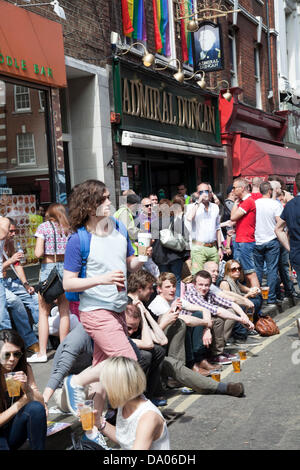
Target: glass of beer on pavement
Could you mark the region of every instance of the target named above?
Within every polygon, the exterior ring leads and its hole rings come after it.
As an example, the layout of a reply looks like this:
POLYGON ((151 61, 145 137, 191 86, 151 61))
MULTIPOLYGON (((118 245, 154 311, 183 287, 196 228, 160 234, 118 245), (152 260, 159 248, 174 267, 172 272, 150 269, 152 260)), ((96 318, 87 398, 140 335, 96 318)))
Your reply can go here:
POLYGON ((6 385, 9 397, 16 397, 20 396, 21 383, 17 380, 15 380, 14 375, 15 377, 15 372, 12 372, 5 374, 6 385))
POLYGON ((241 371, 240 364, 240 359, 236 358, 232 360, 233 369, 235 373, 239 373, 241 371))
POLYGON ((221 376, 220 371, 216 370, 212 370, 214 371, 211 371, 211 378, 218 382, 220 382, 220 380, 221 376))
POLYGON ((238 351, 240 360, 246 360, 247 358, 247 350, 245 349, 243 349, 238 351))
POLYGON ((261 291, 263 300, 267 300, 268 299, 269 291, 269 287, 267 286, 263 286, 265 287, 261 287, 261 291))
POLYGON ((79 411, 82 428, 85 431, 89 431, 93 429, 94 423, 94 401, 92 400, 87 400, 77 405, 79 411))

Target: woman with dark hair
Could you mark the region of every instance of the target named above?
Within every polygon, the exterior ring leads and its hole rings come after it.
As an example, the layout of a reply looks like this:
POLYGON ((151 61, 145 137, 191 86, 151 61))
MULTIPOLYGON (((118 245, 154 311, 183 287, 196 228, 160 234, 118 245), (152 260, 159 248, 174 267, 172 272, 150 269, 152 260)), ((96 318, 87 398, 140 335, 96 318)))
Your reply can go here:
MULTIPOLYGON (((64 259, 64 255, 70 227, 65 208, 62 204, 56 203, 52 203, 49 207, 46 213, 45 222, 39 225, 35 234, 36 239, 35 254, 37 258, 42 258, 40 274, 40 282, 45 282, 55 265, 61 277, 63 277, 64 259)), ((38 325, 39 335, 39 352, 28 358, 28 362, 47 362, 47 347, 49 332, 48 318, 51 310, 51 305, 46 303, 44 299, 39 292, 39 321, 38 325)), ((64 294, 57 297, 57 303, 60 317, 59 334, 61 343, 69 332, 70 326, 69 307, 69 303, 64 294)))
POLYGON ((31 450, 44 450, 47 430, 47 421, 43 398, 36 385, 31 366, 27 364, 26 359, 25 345, 19 334, 13 330, 0 330, 0 378, 1 382, 0 393, 0 450, 15 450, 21 447, 28 438, 31 450), (21 383, 20 396, 10 397, 8 393, 5 378, 5 374, 15 372, 13 379, 21 383))

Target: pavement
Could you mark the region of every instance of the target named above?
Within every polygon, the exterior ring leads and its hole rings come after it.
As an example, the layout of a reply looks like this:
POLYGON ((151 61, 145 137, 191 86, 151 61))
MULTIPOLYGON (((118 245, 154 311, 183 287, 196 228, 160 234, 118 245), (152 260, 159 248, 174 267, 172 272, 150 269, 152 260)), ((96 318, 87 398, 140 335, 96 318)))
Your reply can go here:
MULTIPOLYGON (((244 400, 226 396, 226 406, 233 403, 237 410, 229 416, 224 415, 224 396, 214 395, 214 400, 209 396, 202 395, 195 393, 187 396, 182 394, 180 389, 170 389, 165 393, 169 404, 161 410, 167 419, 171 441, 171 449, 202 449, 212 448, 225 449, 234 448, 235 443, 228 439, 226 430, 229 426, 236 428, 235 422, 238 422, 240 427, 246 426, 251 429, 251 412, 255 406, 255 416, 263 415, 264 402, 257 397, 257 403, 252 403, 248 410, 244 400), (195 438, 195 429, 202 435, 201 446, 195 438), (217 438, 217 434, 220 434, 216 447, 211 444, 211 436, 217 438), (241 406, 242 410, 243 422, 237 419, 237 412, 240 416, 241 406), (201 419, 199 415, 199 402, 202 410, 201 419), (208 412, 213 410, 215 421, 208 412)), ((262 368, 266 367, 265 360, 261 360, 263 345, 267 345, 269 350, 273 350, 274 355, 278 354, 274 341, 282 335, 277 335, 266 338, 259 337, 262 341, 256 346, 249 346, 247 360, 243 365, 248 369, 247 380, 244 384, 256 394, 256 382, 263 373, 266 379, 270 378, 258 366, 261 361, 262 368)), ((79 421, 70 414, 52 413, 48 417, 49 421, 59 423, 70 423, 69 427, 56 433, 51 436, 47 437, 46 450, 63 450, 71 446, 71 436, 73 432, 77 438, 83 434, 79 421)), ((290 324, 296 325, 295 319, 300 316, 298 304, 300 299, 290 299, 268 313, 280 326, 281 322, 290 320, 290 324)), ((47 352, 49 362, 40 364, 32 364, 35 378, 39 389, 43 392, 51 372, 55 349, 47 352)), ((267 380, 261 393, 276 388, 281 394, 282 382, 290 381, 290 376, 282 377, 277 377, 277 384, 267 380)), ((238 381, 231 365, 222 368, 221 381, 238 381)), ((238 443, 245 442, 249 444, 236 444, 236 448, 252 448, 256 440, 250 442, 245 434, 240 435, 237 429, 238 443)), ((254 432, 259 438, 263 433, 264 423, 262 422, 259 430, 254 432)), ((49 402, 49 410, 53 409, 56 405, 53 396, 49 402)), ((228 352, 237 352, 234 345, 228 347, 228 352)), ((282 371, 288 373, 289 368, 283 364, 282 371)), ((294 337, 299 338, 295 327, 294 337)), ((22 449, 26 451, 29 447, 25 444, 22 449)), ((268 435, 268 440, 272 440, 272 436, 268 435)), ((263 313, 267 307, 263 305, 263 313)), ((276 407, 276 399, 273 406, 276 407)), ((279 352, 283 349, 281 345, 279 352)), ((271 367, 271 363, 267 367, 271 367)))

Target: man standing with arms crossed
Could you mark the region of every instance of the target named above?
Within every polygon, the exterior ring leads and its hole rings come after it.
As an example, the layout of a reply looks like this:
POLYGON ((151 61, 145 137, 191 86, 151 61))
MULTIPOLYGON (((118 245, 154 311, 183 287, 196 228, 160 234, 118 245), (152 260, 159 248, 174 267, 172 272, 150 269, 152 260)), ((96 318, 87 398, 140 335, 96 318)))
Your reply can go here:
POLYGON ((250 287, 257 288, 257 293, 260 286, 256 271, 253 254, 255 245, 256 204, 249 191, 249 184, 244 178, 239 178, 234 181, 233 187, 234 193, 237 198, 233 206, 231 214, 231 221, 236 223, 236 238, 234 258, 239 261, 243 268, 247 284, 250 287))
POLYGON ((218 263, 223 259, 223 254, 221 242, 221 234, 219 208, 215 203, 210 202, 210 196, 211 192, 210 185, 206 183, 202 183, 197 186, 198 195, 199 197, 194 204, 192 204, 187 214, 187 221, 192 222, 192 228, 195 235, 195 239, 192 244, 191 251, 192 268, 191 269, 192 274, 194 274, 203 268, 204 263, 207 261, 214 261, 218 263))

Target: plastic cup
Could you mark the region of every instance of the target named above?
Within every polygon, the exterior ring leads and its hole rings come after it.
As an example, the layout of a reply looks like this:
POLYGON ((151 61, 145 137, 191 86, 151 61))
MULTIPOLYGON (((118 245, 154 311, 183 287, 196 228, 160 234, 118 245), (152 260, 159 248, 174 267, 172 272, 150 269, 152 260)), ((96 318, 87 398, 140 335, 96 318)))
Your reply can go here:
POLYGON ((232 360, 232 364, 234 372, 237 373, 241 372, 240 363, 240 359, 236 359, 238 358, 232 360))
POLYGON ((138 233, 138 257, 139 261, 145 262, 148 261, 147 250, 147 249, 150 245, 152 237, 150 233, 140 232, 142 233, 138 233))
POLYGON ((15 377, 15 372, 11 372, 6 374, 5 375, 6 385, 8 393, 10 397, 15 397, 20 396, 21 383, 17 380, 15 380, 14 375, 15 377))
POLYGON ((253 323, 254 316, 252 312, 247 312, 247 315, 250 321, 253 323))
POLYGON ((94 423, 94 412, 93 414, 94 408, 94 401, 92 400, 87 400, 82 403, 78 404, 78 407, 83 431, 89 431, 93 429, 94 423))
POLYGON ((220 371, 211 371, 211 378, 216 381, 219 382, 220 382, 221 376, 221 375, 220 371))
POLYGON ((265 286, 263 287, 261 287, 261 291, 263 299, 266 300, 268 299, 269 291, 269 287, 265 286))
POLYGON ((245 349, 241 350, 240 349, 238 353, 239 353, 240 360, 246 360, 247 358, 247 350, 245 349))

